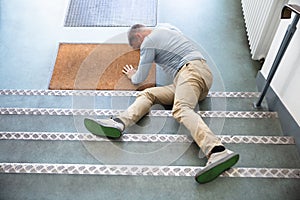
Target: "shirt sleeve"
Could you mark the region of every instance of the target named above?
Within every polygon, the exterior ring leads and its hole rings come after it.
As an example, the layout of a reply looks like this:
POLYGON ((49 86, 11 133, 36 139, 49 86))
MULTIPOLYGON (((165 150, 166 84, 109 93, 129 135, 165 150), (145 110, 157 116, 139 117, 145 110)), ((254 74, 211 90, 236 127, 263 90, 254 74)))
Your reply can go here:
POLYGON ((138 68, 135 74, 132 76, 131 81, 133 84, 137 84, 141 83, 146 80, 155 58, 155 49, 153 48, 141 48, 140 53, 140 59, 138 68))

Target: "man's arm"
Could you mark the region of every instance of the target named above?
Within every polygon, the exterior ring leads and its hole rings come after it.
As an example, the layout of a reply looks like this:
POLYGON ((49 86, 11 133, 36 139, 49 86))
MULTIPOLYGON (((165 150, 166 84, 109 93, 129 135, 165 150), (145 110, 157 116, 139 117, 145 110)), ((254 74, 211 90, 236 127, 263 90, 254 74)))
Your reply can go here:
POLYGON ((152 66, 155 56, 155 50, 152 48, 148 48, 146 49, 142 49, 140 53, 140 60, 139 65, 137 70, 132 67, 134 66, 130 65, 126 65, 123 69, 122 72, 130 79, 133 84, 138 84, 144 82, 147 77, 152 66))

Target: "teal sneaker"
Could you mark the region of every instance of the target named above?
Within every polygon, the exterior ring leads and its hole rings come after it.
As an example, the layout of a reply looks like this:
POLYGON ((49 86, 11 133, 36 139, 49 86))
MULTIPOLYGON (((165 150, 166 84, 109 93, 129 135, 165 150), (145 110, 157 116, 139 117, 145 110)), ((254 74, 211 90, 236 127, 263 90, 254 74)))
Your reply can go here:
POLYGON ((122 135, 123 130, 124 132, 124 125, 121 123, 117 122, 112 119, 103 119, 95 120, 87 118, 84 119, 84 124, 87 130, 93 134, 99 136, 106 137, 114 139, 120 138, 122 135))
POLYGON ((215 179, 225 171, 227 170, 237 163, 239 159, 239 154, 238 154, 226 149, 227 150, 225 150, 221 152, 211 154, 211 155, 205 167, 198 172, 197 173, 195 177, 195 179, 198 183, 203 184, 211 181, 215 179))

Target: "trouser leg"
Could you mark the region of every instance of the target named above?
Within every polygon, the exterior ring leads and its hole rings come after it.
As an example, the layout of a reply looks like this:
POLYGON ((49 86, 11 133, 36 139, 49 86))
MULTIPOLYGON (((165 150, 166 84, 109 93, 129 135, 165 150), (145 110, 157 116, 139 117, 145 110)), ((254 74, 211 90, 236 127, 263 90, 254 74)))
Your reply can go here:
MULTIPOLYGON (((190 132, 193 138, 198 145, 208 157, 212 149, 216 146, 223 146, 219 139, 215 135, 205 123, 199 114, 194 111, 194 109, 200 99, 207 95, 209 89, 202 76, 208 73, 201 73, 202 68, 197 65, 201 65, 201 61, 195 63, 191 62, 182 68, 175 78, 174 82, 175 86, 175 96, 173 110, 173 115, 176 120, 184 125, 190 132)), ((207 80, 210 78, 206 77, 204 78, 207 80)))
POLYGON ((117 117, 124 123, 125 127, 131 126, 132 125, 139 121, 143 116, 149 112, 151 107, 155 104, 171 105, 173 104, 174 96, 174 85, 169 85, 169 86, 149 88, 141 92, 137 97, 134 103, 124 112, 117 117))

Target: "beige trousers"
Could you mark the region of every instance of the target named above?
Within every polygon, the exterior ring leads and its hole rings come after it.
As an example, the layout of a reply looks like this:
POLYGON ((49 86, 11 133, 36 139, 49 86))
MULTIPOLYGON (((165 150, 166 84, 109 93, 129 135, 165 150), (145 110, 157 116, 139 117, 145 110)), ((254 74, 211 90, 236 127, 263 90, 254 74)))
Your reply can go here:
POLYGON ((173 105, 172 113, 174 118, 180 123, 182 123, 190 132, 194 140, 206 155, 209 156, 211 150, 216 146, 223 146, 220 141, 209 128, 202 119, 201 116, 194 111, 195 107, 199 100, 203 100, 207 95, 212 83, 212 75, 209 68, 204 60, 196 60, 186 63, 177 74, 172 85, 161 87, 157 87, 149 88, 140 93, 133 104, 124 112, 119 117, 125 125, 127 127, 132 125, 141 119, 144 115, 148 113, 153 104, 173 105))

